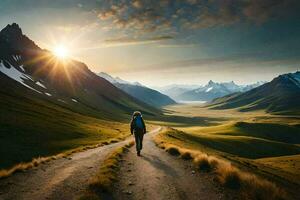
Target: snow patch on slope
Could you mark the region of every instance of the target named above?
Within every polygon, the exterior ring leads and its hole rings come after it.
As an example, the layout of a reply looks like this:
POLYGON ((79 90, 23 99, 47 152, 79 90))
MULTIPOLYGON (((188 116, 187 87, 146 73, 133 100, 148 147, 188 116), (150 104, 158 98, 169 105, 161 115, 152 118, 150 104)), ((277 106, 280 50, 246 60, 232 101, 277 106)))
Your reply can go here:
POLYGON ((13 59, 17 62, 21 60, 21 56, 19 55, 12 55, 13 59))
POLYGON ((46 86, 45 86, 39 81, 38 81, 35 83, 39 86, 45 88, 43 89, 47 89, 46 86))
POLYGON ((67 103, 65 101, 61 99, 57 99, 57 101, 64 103, 67 103))
POLYGON ((25 84, 24 80, 29 80, 33 81, 31 77, 19 71, 15 68, 9 63, 7 62, 9 64, 10 68, 7 68, 4 64, 2 60, 0 63, 0 72, 1 72, 10 78, 20 83, 24 86, 36 92, 41 93, 41 92, 31 87, 26 84, 25 84))
POLYGON ((208 88, 207 88, 205 92, 208 92, 212 90, 213 88, 214 87, 210 87, 208 88))
POLYGON ((19 66, 22 71, 25 72, 24 66, 22 65, 20 66, 19 66))

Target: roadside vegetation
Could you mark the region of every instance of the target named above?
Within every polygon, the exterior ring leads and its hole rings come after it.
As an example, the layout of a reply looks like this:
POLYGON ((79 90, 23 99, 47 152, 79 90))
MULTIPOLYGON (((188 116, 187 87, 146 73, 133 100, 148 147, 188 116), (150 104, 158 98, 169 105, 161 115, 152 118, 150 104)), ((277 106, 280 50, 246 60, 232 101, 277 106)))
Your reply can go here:
POLYGON ((295 196, 299 194, 298 189, 300 186, 300 126, 300 116, 272 115, 263 111, 247 112, 240 112, 234 109, 225 110, 211 110, 198 104, 189 104, 187 105, 177 105, 165 107, 165 114, 171 117, 178 116, 195 119, 199 120, 197 125, 193 120, 190 124, 187 119, 183 124, 178 121, 171 123, 167 121, 156 123, 161 123, 166 126, 176 128, 176 131, 169 131, 162 139, 170 143, 181 147, 205 152, 211 155, 216 155, 232 162, 236 165, 243 169, 267 178, 288 189, 295 193, 295 196))
POLYGON ((168 129, 156 136, 154 140, 159 147, 166 150, 170 154, 175 156, 179 156, 183 159, 188 160, 192 160, 194 165, 199 171, 203 172, 207 172, 211 173, 215 175, 215 180, 219 182, 222 185, 233 190, 239 191, 242 199, 286 199, 288 198, 285 192, 280 188, 274 184, 251 173, 243 171, 234 166, 230 162, 220 158, 213 156, 209 155, 198 150, 191 149, 182 147, 169 142, 165 136, 172 132, 177 131, 173 129, 168 129))
POLYGON ((89 181, 88 186, 88 190, 84 195, 79 198, 81 200, 94 200, 103 199, 100 197, 105 197, 110 196, 113 189, 113 185, 114 181, 116 181, 119 168, 119 163, 123 157, 124 153, 126 153, 130 147, 134 145, 134 144, 133 140, 123 146, 119 147, 116 149, 109 155, 107 157, 102 164, 99 169, 96 175, 89 181))
POLYGON ((119 142, 119 139, 113 139, 94 145, 90 145, 84 146, 63 152, 56 155, 45 157, 40 157, 32 159, 32 161, 28 162, 24 162, 17 164, 14 166, 8 169, 4 169, 0 170, 0 179, 3 178, 5 178, 13 174, 13 173, 22 172, 31 169, 40 165, 41 164, 47 163, 51 161, 52 160, 56 160, 62 158, 70 159, 68 157, 75 153, 82 152, 91 149, 99 147, 105 145, 110 145, 108 144, 119 142))

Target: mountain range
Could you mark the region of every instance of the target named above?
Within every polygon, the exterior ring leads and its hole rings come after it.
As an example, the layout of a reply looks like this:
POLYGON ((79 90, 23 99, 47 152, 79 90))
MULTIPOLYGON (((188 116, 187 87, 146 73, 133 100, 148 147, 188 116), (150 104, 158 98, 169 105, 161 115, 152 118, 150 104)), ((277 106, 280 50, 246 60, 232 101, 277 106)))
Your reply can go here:
POLYGON ((132 96, 152 106, 159 107, 177 103, 175 101, 166 95, 163 94, 153 89, 147 87, 137 82, 132 83, 124 80, 118 77, 115 78, 106 73, 102 72, 98 74, 100 77, 104 78, 113 84, 120 89, 132 96))
POLYGON ((190 85, 176 84, 173 84, 169 85, 161 87, 155 87, 153 88, 168 96, 177 101, 180 101, 180 99, 178 99, 178 96, 183 93, 197 88, 201 86, 197 85, 190 85))
POLYGON ((87 145, 94 145, 104 141, 109 141, 114 138, 118 140, 130 133, 127 125, 134 110, 140 110, 146 119, 161 116, 162 111, 139 100, 127 94, 106 80, 93 73, 84 63, 68 58, 63 59, 55 56, 50 52, 39 47, 23 33, 20 27, 14 23, 5 27, 0 33, 0 139, 0 168, 8 168, 22 162, 28 162, 35 158, 54 155, 72 149, 87 145))
POLYGON ((254 84, 248 85, 238 85, 232 81, 230 82, 218 83, 211 80, 204 86, 197 86, 193 85, 189 86, 177 86, 179 85, 169 86, 170 87, 164 89, 163 92, 168 95, 169 95, 178 101, 210 101, 214 99, 219 97, 226 96, 226 95, 238 92, 244 92, 252 89, 264 83, 265 82, 258 82, 254 84))
POLYGON ((60 60, 50 52, 39 47, 23 33, 20 27, 14 23, 5 27, 0 33, 0 85, 1 113, 10 108, 4 105, 12 105, 16 106, 19 104, 8 104, 19 98, 30 105, 37 102, 42 102, 48 105, 55 104, 72 111, 103 118, 117 118, 125 115, 129 115, 135 110, 140 110, 146 114, 152 115, 160 111, 129 95, 116 87, 105 79, 100 77, 91 71, 84 63, 71 59, 60 60))
POLYGON ((267 112, 281 114, 291 114, 300 115, 300 72, 295 72, 281 75, 275 78, 270 82, 264 84, 260 86, 243 93, 230 95, 216 99, 208 106, 215 109, 224 109, 237 108, 241 111, 266 110, 267 112))

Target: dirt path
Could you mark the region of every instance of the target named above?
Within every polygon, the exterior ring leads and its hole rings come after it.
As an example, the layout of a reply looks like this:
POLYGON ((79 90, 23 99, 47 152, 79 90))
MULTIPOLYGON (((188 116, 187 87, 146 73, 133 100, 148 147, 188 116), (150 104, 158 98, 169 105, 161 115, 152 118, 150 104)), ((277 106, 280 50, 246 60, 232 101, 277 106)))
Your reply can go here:
POLYGON ((149 134, 145 136, 144 147, 141 157, 137 157, 134 146, 131 148, 122 161, 121 168, 119 173, 118 182, 115 187, 114 199, 143 200, 163 200, 170 199, 175 200, 179 199, 194 200, 205 199, 209 200, 222 199, 234 199, 232 195, 218 186, 218 184, 213 181, 213 176, 210 174, 197 172, 191 167, 191 162, 182 160, 182 159, 171 156, 162 150, 156 147, 149 134))
POLYGON ((5 179, 0 180, 0 200, 42 200, 46 199, 67 200, 75 199, 85 191, 87 186, 88 180, 95 175, 101 163, 109 153, 117 147, 122 145, 128 141, 117 143, 73 154, 71 157, 58 159, 46 164, 43 164, 33 169, 29 170, 24 173, 17 173, 5 179))
MULTIPOLYGON (((212 179, 213 176, 196 172, 191 168, 191 163, 171 156, 155 146, 150 137, 160 130, 157 129, 147 134, 144 140, 144 148, 142 152, 142 157, 137 157, 133 146, 122 161, 119 176, 119 180, 116 186, 114 194, 115 199, 141 199, 145 200, 174 199, 231 199, 227 193, 217 186, 212 179)), ((17 173, 5 179, 0 180, 0 200, 42 200, 46 199, 65 200, 77 199, 86 191, 88 182, 96 173, 106 156, 116 148, 128 142, 128 140, 123 142, 113 144, 73 154, 70 158, 62 158, 40 166, 22 173, 17 173)))

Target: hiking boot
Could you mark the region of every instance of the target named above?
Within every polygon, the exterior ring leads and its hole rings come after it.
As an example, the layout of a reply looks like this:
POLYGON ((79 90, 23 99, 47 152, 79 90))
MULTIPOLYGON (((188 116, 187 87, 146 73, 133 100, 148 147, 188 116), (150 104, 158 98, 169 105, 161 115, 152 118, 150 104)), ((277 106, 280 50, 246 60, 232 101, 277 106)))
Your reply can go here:
POLYGON ((140 156, 140 151, 137 151, 137 156, 140 156))

